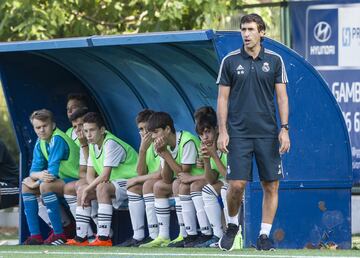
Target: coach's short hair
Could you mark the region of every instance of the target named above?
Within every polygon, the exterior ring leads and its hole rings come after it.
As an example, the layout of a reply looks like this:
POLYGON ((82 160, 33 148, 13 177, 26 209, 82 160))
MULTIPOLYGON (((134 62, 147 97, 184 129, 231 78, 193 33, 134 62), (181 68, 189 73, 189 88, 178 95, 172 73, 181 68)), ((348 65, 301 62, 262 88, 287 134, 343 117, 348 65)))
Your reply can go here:
POLYGON ((95 112, 87 112, 83 118, 85 124, 86 123, 95 123, 99 128, 104 127, 105 127, 105 124, 100 114, 95 112))
POLYGON ((150 132, 156 131, 154 130, 158 128, 165 129, 168 125, 170 128, 172 133, 176 133, 173 120, 169 114, 165 112, 154 112, 150 117, 148 121, 147 130, 150 132))
POLYGON ((248 14, 243 16, 240 21, 240 30, 242 25, 242 24, 254 22, 257 24, 258 31, 266 31, 266 27, 265 23, 260 15, 259 15, 255 13, 251 13, 253 14, 248 14))
POLYGON ((54 122, 54 118, 53 113, 49 110, 45 109, 42 109, 34 111, 33 112, 30 116, 30 120, 32 124, 34 119, 35 119, 39 120, 43 122, 47 121, 54 122))
POLYGON ((145 109, 141 111, 137 114, 136 119, 136 123, 138 124, 142 122, 148 122, 149 119, 152 114, 156 112, 154 111, 149 109, 145 109))
POLYGON ((88 113, 88 109, 87 107, 83 107, 81 108, 80 108, 75 111, 71 114, 69 118, 70 122, 72 122, 77 119, 81 117, 82 117, 88 113))

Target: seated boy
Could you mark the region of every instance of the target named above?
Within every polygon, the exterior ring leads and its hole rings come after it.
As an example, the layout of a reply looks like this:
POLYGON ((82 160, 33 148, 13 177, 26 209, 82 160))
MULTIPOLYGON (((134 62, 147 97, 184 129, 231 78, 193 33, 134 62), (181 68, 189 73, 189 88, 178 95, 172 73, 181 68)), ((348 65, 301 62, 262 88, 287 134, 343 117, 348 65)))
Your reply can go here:
POLYGON ((222 209, 219 202, 220 193, 225 181, 224 178, 226 174, 226 165, 227 163, 226 154, 217 151, 216 143, 218 134, 217 129, 217 121, 216 112, 210 107, 202 107, 197 110, 195 114, 196 124, 196 131, 200 137, 201 141, 201 148, 200 153, 204 163, 205 177, 207 183, 202 190, 202 195, 204 203, 204 208, 213 230, 214 234, 210 240, 196 246, 197 247, 217 247, 218 241, 223 236, 222 220, 221 222, 222 214, 222 209))
MULTIPOLYGON (((83 131, 83 118, 88 112, 88 108, 81 108, 73 112, 69 118, 72 124, 72 127, 77 136, 77 141, 79 142, 80 148, 79 171, 79 180, 75 181, 69 183, 64 186, 64 196, 69 206, 71 213, 76 221, 77 196, 77 191, 82 187, 87 184, 86 176, 87 164, 89 153, 88 143, 83 131)), ((89 223, 87 234, 88 238, 92 238, 94 234, 92 230, 91 225, 89 223)), ((72 244, 76 245, 78 243, 72 239, 68 240, 66 244, 72 244)), ((96 224, 97 209, 95 213, 91 215, 96 224)))
POLYGON ((176 238, 176 242, 182 242, 186 234, 181 211, 181 206, 178 194, 180 179, 173 180, 182 173, 190 173, 194 174, 203 173, 202 170, 198 170, 195 166, 197 157, 197 146, 199 142, 198 138, 186 131, 182 131, 176 132, 173 121, 169 114, 162 112, 155 112, 150 118, 148 122, 148 130, 151 134, 154 141, 155 150, 161 158, 160 160, 161 166, 161 175, 162 179, 156 182, 154 186, 156 216, 159 224, 159 236, 151 242, 140 246, 141 247, 154 247, 167 246, 170 242, 170 234, 169 230, 170 218, 170 210, 169 197, 174 193, 176 204, 178 220, 180 227, 180 236, 176 238))
POLYGON ((67 135, 57 128, 51 111, 42 108, 42 110, 34 111, 30 117, 30 120, 37 135, 38 139, 34 148, 32 165, 30 171, 30 176, 24 179, 22 187, 22 195, 24 204, 24 208, 29 229, 31 236, 23 243, 31 245, 46 244, 58 245, 63 244, 66 240, 62 224, 58 196, 63 196, 64 184, 78 179, 79 148, 67 135), (40 232, 38 216, 38 202, 36 197, 40 194, 45 205, 54 231, 49 238, 43 241, 40 232))
MULTIPOLYGON (((201 154, 204 163, 205 177, 208 184, 203 188, 202 193, 205 211, 213 229, 214 235, 210 240, 196 246, 197 247, 218 247, 218 243, 223 234, 222 222, 221 220, 222 214, 220 202, 224 207, 225 220, 228 221, 226 194, 228 185, 225 180, 226 174, 227 158, 227 154, 220 152, 217 148, 217 144, 218 132, 216 112, 211 106, 205 106, 197 110, 195 114, 196 122, 196 130, 201 139, 201 154)), ((234 248, 238 249, 242 248, 242 242, 241 229, 240 229, 235 241, 234 248)))
POLYGON ((79 146, 80 150, 80 161, 83 165, 80 165, 79 177, 80 175, 79 181, 72 182, 65 185, 64 192, 64 197, 69 206, 71 213, 75 219, 76 208, 77 204, 76 192, 78 187, 86 182, 85 178, 86 170, 86 163, 88 156, 88 146, 86 138, 83 133, 82 130, 83 121, 82 117, 88 112, 86 95, 79 93, 70 93, 67 97, 67 107, 66 105, 67 116, 72 125, 71 127, 67 129, 66 134, 79 146))
MULTIPOLYGON (((66 107, 67 117, 71 123, 71 115, 76 111, 80 109, 86 108, 87 104, 86 95, 79 93, 70 93, 67 97, 67 103, 66 107)), ((60 205, 62 224, 63 222, 64 231, 68 239, 74 237, 75 224, 68 214, 63 205, 60 205)), ((66 184, 65 188, 66 192, 64 193, 64 197, 66 201, 70 208, 71 213, 74 214, 74 205, 76 208, 76 195, 70 194, 75 192, 75 185, 78 181, 74 181, 66 184)), ((38 213, 41 218, 48 226, 52 228, 50 220, 48 216, 46 207, 44 206, 43 201, 39 198, 39 211, 38 213)), ((74 128, 72 125, 65 133, 80 147, 82 145, 79 140, 74 128)))
POLYGON ((133 237, 117 246, 126 247, 132 246, 135 247, 149 242, 155 239, 158 235, 158 224, 155 212, 154 203, 153 185, 161 178, 159 169, 160 167, 160 159, 157 153, 155 152, 151 135, 147 130, 147 125, 149 117, 155 112, 153 110, 146 109, 138 113, 136 120, 141 138, 141 142, 139 150, 139 155, 137 165, 137 172, 138 176, 128 180, 127 185, 127 192, 129 199, 129 210, 133 228, 135 229, 133 237), (148 224, 149 237, 145 238, 144 225, 144 218, 145 210, 148 224))
POLYGON ((137 153, 132 147, 109 132, 105 130, 105 125, 102 119, 98 113, 90 112, 83 117, 83 127, 85 135, 89 144, 89 156, 87 164, 87 181, 88 185, 81 187, 78 192, 78 205, 76 212, 77 235, 75 240, 83 245, 96 246, 112 246, 112 242, 110 238, 111 221, 113 212, 113 208, 118 209, 123 202, 127 200, 126 187, 127 179, 136 176, 136 169, 137 153), (87 232, 90 220, 91 210, 91 200, 98 200, 98 223, 97 236, 94 242, 88 243, 87 238, 87 232))

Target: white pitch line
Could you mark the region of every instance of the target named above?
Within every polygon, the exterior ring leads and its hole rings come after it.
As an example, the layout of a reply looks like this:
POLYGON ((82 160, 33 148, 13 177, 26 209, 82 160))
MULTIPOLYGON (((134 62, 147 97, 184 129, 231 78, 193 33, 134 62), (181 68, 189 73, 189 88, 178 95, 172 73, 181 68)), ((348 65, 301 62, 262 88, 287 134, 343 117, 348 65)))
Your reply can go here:
POLYGON ((164 256, 168 257, 172 256, 177 257, 177 256, 200 257, 260 257, 283 258, 359 258, 360 256, 321 256, 307 255, 309 256, 303 255, 280 255, 270 254, 272 255, 266 254, 242 254, 220 253, 209 253, 189 254, 183 253, 185 254, 177 253, 143 253, 121 252, 73 252, 51 251, 0 251, 0 254, 36 254, 59 255, 101 255, 124 256, 142 256, 140 257, 149 256, 164 256))

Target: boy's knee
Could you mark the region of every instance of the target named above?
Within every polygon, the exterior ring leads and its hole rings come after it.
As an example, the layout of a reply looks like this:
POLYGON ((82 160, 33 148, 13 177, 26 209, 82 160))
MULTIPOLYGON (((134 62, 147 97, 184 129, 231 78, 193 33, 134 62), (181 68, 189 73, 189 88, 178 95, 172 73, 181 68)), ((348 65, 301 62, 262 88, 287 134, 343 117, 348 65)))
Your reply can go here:
POLYGON ((168 184, 167 184, 161 180, 160 180, 155 183, 153 188, 155 196, 158 197, 167 197, 170 193, 169 194, 168 184))
POLYGON ((78 191, 79 188, 88 183, 86 181, 85 179, 78 179, 80 180, 76 181, 75 186, 76 191, 78 191))
POLYGON ((153 188, 154 190, 154 186, 157 181, 153 180, 149 180, 145 181, 142 187, 142 190, 143 194, 153 193, 154 192, 153 188))
POLYGON ((100 197, 100 198, 104 196, 107 196, 109 193, 109 187, 110 189, 109 183, 101 183, 97 185, 96 189, 96 193, 98 198, 100 197))
POLYGON ((43 193, 53 192, 54 190, 53 184, 51 183, 42 182, 40 185, 40 192, 43 193))
POLYGON ((203 180, 198 180, 193 182, 192 182, 190 186, 190 191, 193 192, 198 192, 202 191, 202 189, 206 184, 207 183, 203 180))
POLYGON ((179 194, 182 195, 189 195, 190 193, 190 186, 189 184, 185 184, 181 183, 179 186, 179 194))
POLYGON ((22 184, 21 187, 21 192, 24 193, 28 193, 32 192, 32 190, 24 184, 22 184))
POLYGON ((65 184, 64 189, 64 194, 71 195, 76 195, 75 184, 76 183, 67 183, 69 184, 65 184))
POLYGON ((96 191, 96 197, 99 203, 105 203, 112 199, 111 198, 113 194, 112 191, 112 184, 110 183, 101 183, 97 186, 96 191))
POLYGON ((138 184, 133 186, 128 188, 127 191, 137 194, 142 195, 142 185, 138 184))
POLYGON ((86 187, 86 185, 82 185, 78 187, 76 193, 79 199, 80 198, 81 199, 82 194, 86 187))

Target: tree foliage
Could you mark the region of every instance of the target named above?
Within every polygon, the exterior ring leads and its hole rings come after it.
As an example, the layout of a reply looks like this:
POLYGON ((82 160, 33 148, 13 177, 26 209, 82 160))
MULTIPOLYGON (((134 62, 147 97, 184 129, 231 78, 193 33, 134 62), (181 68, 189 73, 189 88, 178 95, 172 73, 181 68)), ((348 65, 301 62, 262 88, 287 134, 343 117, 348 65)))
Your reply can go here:
MULTIPOLYGON (((235 8, 244 3, 249 4, 258 3, 258 0, 140 0, 0 0, 0 41, 41 40, 56 38, 74 37, 96 35, 107 35, 159 31, 168 31, 202 29, 214 28, 212 29, 227 28, 234 29, 234 23, 231 18, 236 19, 235 28, 239 26, 239 15, 246 13, 235 8)), ((16 144, 0 85, 0 136, 13 154, 17 153, 16 144)), ((276 27, 277 21, 273 19, 273 11, 269 9, 250 10, 259 12, 266 21, 276 27)))
MULTIPOLYGON (((56 38, 74 37, 96 35, 105 35, 159 31, 188 30, 210 28, 219 28, 228 19, 231 12, 240 1, 230 0, 106 0, 0 0, 0 41, 41 40, 56 38)), ((18 152, 14 135, 0 85, 0 136, 15 157, 18 152)))
POLYGON ((155 31, 187 30, 209 28, 217 28, 223 23, 239 1, 233 0, 133 0, 19 0, 1 0, 0 5, 0 15, 2 19, 0 23, 0 41, 32 40, 95 35, 107 35, 125 33, 133 33, 155 31))

